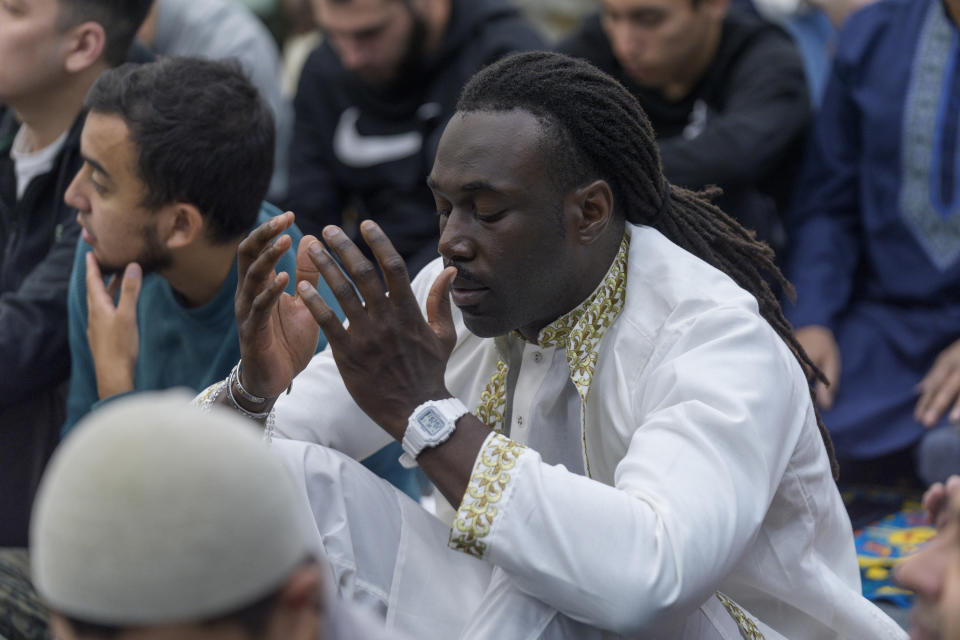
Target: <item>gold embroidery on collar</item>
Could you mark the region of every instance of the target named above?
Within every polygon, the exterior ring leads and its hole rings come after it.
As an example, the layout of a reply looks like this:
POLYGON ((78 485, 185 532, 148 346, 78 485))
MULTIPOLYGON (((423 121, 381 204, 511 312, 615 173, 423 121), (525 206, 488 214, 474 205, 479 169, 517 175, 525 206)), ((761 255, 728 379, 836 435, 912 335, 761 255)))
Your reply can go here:
MULTIPOLYGON (((538 336, 538 344, 547 347, 561 346, 565 348, 571 378, 578 391, 582 405, 585 405, 598 357, 596 349, 602 337, 622 310, 625 301, 629 242, 629 236, 624 234, 617 255, 604 279, 593 293, 580 305, 541 330, 538 336)), ((497 369, 481 394, 481 401, 474 413, 485 423, 497 432, 503 432, 506 401, 506 382, 508 366, 501 357, 497 364, 497 369)), ((585 432, 581 423, 584 452, 586 452, 585 432)), ((587 462, 587 474, 589 477, 589 462, 587 462)))
POLYGON ((464 496, 452 526, 448 544, 453 549, 465 552, 478 558, 483 558, 487 545, 482 539, 488 535, 499 511, 497 506, 511 479, 509 471, 513 469, 519 457, 527 448, 497 433, 493 433, 489 436, 480 452, 464 496))
POLYGON ((750 616, 741 609, 736 603, 720 592, 716 592, 716 596, 726 609, 729 614, 736 622, 741 635, 744 640, 764 640, 764 637, 750 616))
POLYGON ((473 414, 498 433, 502 433, 504 427, 503 423, 506 398, 506 377, 508 366, 501 358, 497 364, 497 369, 482 392, 480 398, 480 402, 473 414))
MULTIPOLYGON (((499 513, 498 504, 511 479, 510 471, 525 447, 503 436, 508 366, 502 357, 484 390, 474 414, 496 432, 488 438, 479 455, 450 533, 449 547, 482 558, 487 548, 484 541, 499 513)), ((561 346, 565 348, 571 378, 577 388, 583 408, 586 400, 598 356, 596 349, 602 337, 623 308, 625 296, 629 237, 625 234, 614 262, 598 288, 579 306, 541 330, 537 341, 544 347, 561 346)), ((584 413, 581 409, 581 435, 585 441, 584 413)), ((586 470, 590 476, 588 460, 586 470)))

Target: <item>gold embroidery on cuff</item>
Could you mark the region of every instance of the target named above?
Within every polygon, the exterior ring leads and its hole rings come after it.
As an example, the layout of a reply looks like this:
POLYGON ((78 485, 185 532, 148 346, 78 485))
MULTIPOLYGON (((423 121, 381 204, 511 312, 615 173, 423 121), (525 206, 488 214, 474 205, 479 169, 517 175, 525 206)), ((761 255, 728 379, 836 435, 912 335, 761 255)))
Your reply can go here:
POLYGON ((750 616, 741 609, 737 604, 722 593, 716 592, 716 597, 720 601, 737 624, 741 635, 744 640, 764 640, 764 637, 750 616))
POLYGON ((203 411, 209 411, 214 403, 226 388, 226 381, 219 381, 212 384, 202 391, 192 400, 192 404, 203 411))
POLYGON ((513 469, 519 456, 525 451, 525 447, 498 433, 492 433, 487 439, 482 447, 450 533, 449 546, 454 549, 482 559, 488 546, 483 540, 489 533, 500 511, 498 505, 512 477, 509 471, 513 469))

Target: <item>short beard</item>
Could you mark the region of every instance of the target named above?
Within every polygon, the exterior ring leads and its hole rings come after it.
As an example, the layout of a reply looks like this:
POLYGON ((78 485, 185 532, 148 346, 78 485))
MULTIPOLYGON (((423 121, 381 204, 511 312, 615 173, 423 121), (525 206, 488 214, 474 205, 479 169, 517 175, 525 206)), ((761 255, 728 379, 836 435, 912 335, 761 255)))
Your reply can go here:
MULTIPOLYGON (((158 239, 155 225, 151 224, 143 227, 143 236, 144 248, 135 261, 141 268, 143 275, 160 271, 167 268, 172 264, 173 258, 170 251, 166 249, 158 239)), ((121 264, 100 263, 101 273, 106 276, 121 274, 127 265, 121 264)))
POLYGON ((426 19, 405 2, 412 20, 412 26, 407 40, 392 77, 386 80, 372 81, 359 77, 360 81, 373 91, 387 94, 397 91, 406 93, 412 80, 419 78, 424 58, 425 44, 428 32, 426 19))

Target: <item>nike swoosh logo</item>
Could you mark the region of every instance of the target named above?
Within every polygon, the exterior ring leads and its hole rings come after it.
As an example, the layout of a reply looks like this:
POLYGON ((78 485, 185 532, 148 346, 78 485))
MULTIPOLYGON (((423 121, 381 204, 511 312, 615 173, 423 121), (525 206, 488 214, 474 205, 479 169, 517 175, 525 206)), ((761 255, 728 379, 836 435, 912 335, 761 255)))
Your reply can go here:
POLYGON ((405 158, 414 155, 420 151, 423 141, 422 135, 417 131, 399 134, 364 136, 359 133, 356 126, 360 113, 357 107, 348 107, 341 115, 334 134, 333 147, 335 155, 345 165, 356 168, 366 168, 405 158))

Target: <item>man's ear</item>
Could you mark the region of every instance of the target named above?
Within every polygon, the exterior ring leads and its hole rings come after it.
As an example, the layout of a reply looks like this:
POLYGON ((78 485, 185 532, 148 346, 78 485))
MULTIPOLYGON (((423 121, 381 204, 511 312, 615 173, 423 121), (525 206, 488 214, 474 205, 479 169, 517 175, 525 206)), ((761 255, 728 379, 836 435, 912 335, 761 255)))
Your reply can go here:
POLYGON ((613 216, 614 202, 612 190, 609 184, 605 180, 599 179, 577 188, 569 195, 572 199, 570 205, 575 207, 576 233, 581 244, 589 245, 599 238, 610 223, 613 216))
POLYGON ((165 214, 165 219, 163 223, 163 228, 166 248, 173 250, 184 248, 196 242, 207 230, 206 220, 197 207, 193 204, 178 202, 173 204, 165 214))
POLYGON ((71 73, 78 73, 96 64, 102 59, 107 39, 103 26, 96 22, 88 21, 70 28, 65 41, 68 49, 64 63, 66 70, 71 73))

